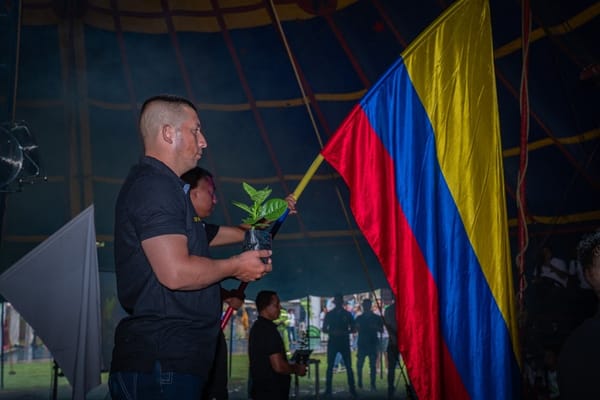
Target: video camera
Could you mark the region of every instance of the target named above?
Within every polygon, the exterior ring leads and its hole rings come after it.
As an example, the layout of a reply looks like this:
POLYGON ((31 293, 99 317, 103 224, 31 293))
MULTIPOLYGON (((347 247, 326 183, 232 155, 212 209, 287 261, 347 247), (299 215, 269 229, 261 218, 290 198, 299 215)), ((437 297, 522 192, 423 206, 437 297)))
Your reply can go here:
POLYGON ((310 356, 313 350, 309 349, 298 349, 294 353, 293 352, 292 359, 295 363, 300 364, 308 365, 310 356))

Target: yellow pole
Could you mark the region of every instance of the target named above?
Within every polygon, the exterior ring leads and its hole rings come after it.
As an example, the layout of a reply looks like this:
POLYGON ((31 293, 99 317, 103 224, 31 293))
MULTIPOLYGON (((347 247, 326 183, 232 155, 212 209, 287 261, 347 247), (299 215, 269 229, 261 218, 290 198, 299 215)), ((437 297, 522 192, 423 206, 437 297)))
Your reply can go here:
POLYGON ((319 153, 303 177, 294 191, 293 195, 296 200, 297 201, 310 180, 315 175, 316 171, 324 159, 320 152, 319 153))

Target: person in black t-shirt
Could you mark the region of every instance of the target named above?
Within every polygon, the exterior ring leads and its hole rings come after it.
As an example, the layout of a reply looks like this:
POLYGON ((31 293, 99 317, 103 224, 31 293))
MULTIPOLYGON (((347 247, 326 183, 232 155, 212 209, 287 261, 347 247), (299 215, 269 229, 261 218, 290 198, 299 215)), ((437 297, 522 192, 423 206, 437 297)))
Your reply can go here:
POLYGON ((160 399, 197 400, 203 390, 214 356, 218 335, 222 305, 219 282, 230 277, 245 281, 260 279, 272 270, 269 250, 251 250, 227 259, 216 260, 208 257, 208 243, 205 230, 199 228, 186 186, 179 176, 195 166, 207 145, 194 104, 181 97, 162 95, 147 99, 142 106, 139 126, 144 148, 144 157, 132 168, 119 193, 115 209, 115 267, 119 302, 129 315, 120 321, 116 329, 109 384, 112 400, 160 399), (260 257, 269 259, 265 264, 260 257))
POLYGON ((274 291, 260 291, 257 296, 255 302, 259 314, 250 331, 248 348, 249 356, 251 385, 250 392, 252 400, 285 400, 289 398, 290 382, 290 374, 302 376, 306 374, 306 365, 297 363, 291 363, 286 359, 284 343, 276 326, 273 322, 279 317, 281 309, 280 299, 274 291))

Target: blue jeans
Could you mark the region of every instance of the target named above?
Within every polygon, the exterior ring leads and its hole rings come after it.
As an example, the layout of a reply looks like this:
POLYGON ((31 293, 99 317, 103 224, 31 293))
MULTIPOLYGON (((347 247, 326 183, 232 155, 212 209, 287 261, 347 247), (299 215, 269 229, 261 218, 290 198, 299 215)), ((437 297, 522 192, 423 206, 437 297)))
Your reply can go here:
POLYGON ((195 375, 161 371, 160 363, 157 360, 154 369, 151 373, 131 372, 111 372, 109 378, 109 388, 112 400, 200 400, 205 380, 195 375))

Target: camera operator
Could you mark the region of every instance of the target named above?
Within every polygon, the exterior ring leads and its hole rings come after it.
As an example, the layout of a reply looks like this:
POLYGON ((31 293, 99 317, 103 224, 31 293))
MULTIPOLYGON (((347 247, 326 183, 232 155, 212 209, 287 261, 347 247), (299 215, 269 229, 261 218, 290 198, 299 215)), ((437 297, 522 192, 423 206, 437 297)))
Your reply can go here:
POLYGON ((249 356, 251 385, 250 392, 252 400, 270 400, 289 399, 290 383, 290 374, 305 376, 307 369, 306 363, 292 363, 287 360, 283 341, 273 321, 279 317, 281 309, 280 299, 275 291, 260 291, 257 296, 255 302, 259 314, 250 331, 248 348, 249 356))

